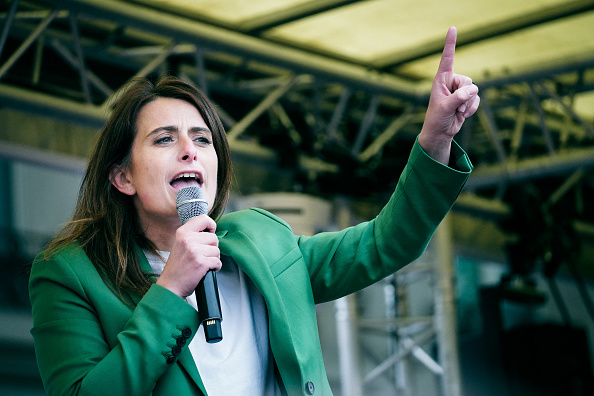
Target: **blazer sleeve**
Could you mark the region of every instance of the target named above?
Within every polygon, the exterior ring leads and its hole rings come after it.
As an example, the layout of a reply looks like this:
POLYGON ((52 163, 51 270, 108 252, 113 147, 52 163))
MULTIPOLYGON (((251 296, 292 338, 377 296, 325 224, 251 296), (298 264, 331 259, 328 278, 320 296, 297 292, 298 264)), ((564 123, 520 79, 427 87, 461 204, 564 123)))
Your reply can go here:
POLYGON ((190 305, 171 292, 154 284, 135 306, 127 306, 109 290, 84 253, 81 248, 59 253, 46 260, 40 255, 33 264, 30 277, 29 287, 34 323, 32 330, 40 373, 48 395, 150 395, 157 381, 175 361, 176 357, 172 350, 178 337, 187 337, 187 346, 198 327, 196 312, 190 305))
POLYGON ((382 279, 418 258, 425 250, 438 225, 453 205, 471 172, 472 166, 465 152, 454 142, 452 146, 451 167, 445 166, 429 157, 416 141, 408 161, 400 177, 394 192, 389 201, 375 219, 338 232, 321 233, 311 237, 296 237, 306 264, 309 270, 315 302, 319 303, 332 300, 359 290, 382 279))

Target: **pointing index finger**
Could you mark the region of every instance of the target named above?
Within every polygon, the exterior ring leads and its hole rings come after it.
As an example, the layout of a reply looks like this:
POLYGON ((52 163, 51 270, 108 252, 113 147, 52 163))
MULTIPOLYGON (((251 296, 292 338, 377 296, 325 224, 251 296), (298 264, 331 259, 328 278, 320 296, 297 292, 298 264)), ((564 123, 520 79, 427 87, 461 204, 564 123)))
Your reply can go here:
POLYGON ((443 52, 441 58, 438 70, 439 73, 448 72, 453 72, 454 61, 457 32, 456 28, 452 26, 449 29, 447 33, 443 52))

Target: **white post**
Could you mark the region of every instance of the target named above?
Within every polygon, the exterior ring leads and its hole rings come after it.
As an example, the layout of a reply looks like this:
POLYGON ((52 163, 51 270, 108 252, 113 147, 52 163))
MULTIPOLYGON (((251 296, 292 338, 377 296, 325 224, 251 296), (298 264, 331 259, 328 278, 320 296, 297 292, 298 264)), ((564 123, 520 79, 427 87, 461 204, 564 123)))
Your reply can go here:
POLYGON ((336 311, 336 320, 338 344, 338 351, 340 367, 341 391, 341 396, 363 396, 362 388, 361 373, 359 363, 359 352, 356 305, 356 296, 353 294, 337 299, 335 303, 336 311))
POLYGON ((435 310, 435 323, 437 335, 440 363, 443 369, 442 384, 444 396, 462 396, 458 350, 456 298, 454 283, 454 257, 450 218, 448 214, 435 233, 436 251, 435 257, 436 275, 435 310))
MULTIPOLYGON (((357 299, 355 293, 335 300, 337 334, 338 346, 338 353, 340 370, 341 392, 341 396, 362 396, 362 376, 361 372, 359 351, 357 299)), ((339 228, 343 229, 351 225, 350 210, 347 200, 339 199, 336 203, 336 217, 339 228)))

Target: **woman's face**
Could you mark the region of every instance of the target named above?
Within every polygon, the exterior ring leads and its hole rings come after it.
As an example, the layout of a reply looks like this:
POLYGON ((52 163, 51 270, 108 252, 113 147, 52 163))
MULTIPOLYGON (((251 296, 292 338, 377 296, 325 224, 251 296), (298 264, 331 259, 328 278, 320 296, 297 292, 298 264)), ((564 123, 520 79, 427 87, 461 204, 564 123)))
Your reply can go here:
POLYGON ((133 142, 131 161, 129 167, 112 171, 112 183, 122 192, 133 197, 136 209, 144 229, 148 232, 154 227, 162 229, 170 225, 178 227, 181 223, 176 210, 176 196, 179 189, 188 186, 198 186, 203 189, 210 208, 214 202, 217 186, 218 159, 213 143, 213 136, 199 112, 193 105, 183 100, 170 98, 159 98, 143 106, 137 118, 137 133, 133 142))

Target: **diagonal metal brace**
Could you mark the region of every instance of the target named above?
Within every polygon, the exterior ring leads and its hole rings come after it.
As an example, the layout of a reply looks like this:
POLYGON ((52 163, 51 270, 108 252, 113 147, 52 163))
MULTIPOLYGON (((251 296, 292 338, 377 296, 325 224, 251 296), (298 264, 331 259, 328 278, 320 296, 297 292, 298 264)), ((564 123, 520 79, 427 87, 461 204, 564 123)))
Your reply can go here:
POLYGON ((292 76, 287 81, 269 94, 254 108, 247 114, 236 124, 232 128, 227 134, 228 141, 230 142, 235 140, 261 115, 267 110, 292 88, 295 84, 301 80, 300 76, 292 76))
POLYGON ((43 32, 58 14, 60 10, 56 9, 47 16, 27 38, 4 64, 0 69, 0 80, 4 75, 24 53, 43 32))

